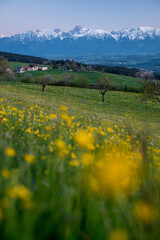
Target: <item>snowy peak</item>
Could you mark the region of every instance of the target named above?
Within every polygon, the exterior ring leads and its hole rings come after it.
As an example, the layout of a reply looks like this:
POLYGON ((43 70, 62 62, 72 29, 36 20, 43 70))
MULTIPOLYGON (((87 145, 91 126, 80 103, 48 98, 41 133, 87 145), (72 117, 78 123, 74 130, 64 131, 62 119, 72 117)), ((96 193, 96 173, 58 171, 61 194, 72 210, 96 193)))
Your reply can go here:
POLYGON ((74 35, 75 34, 79 33, 83 28, 82 26, 78 25, 77 24, 73 30, 70 30, 70 33, 74 35))
POLYGON ((5 37, 5 35, 1 34, 0 35, 0 39, 5 37))
POLYGON ((109 34, 113 35, 111 36, 117 40, 125 38, 129 38, 127 39, 132 40, 138 39, 139 40, 143 40, 148 37, 151 38, 160 37, 160 29, 155 29, 151 27, 140 27, 136 29, 132 28, 126 28, 121 30, 115 31, 113 31, 109 34))
MULTIPOLYGON (((66 39, 73 39, 75 40, 81 38, 85 38, 90 39, 94 38, 104 40, 108 38, 111 38, 117 41, 124 39, 135 40, 143 40, 147 38, 153 38, 151 39, 158 37, 160 38, 160 29, 156 29, 152 27, 148 27, 130 28, 126 28, 121 30, 117 30, 109 32, 99 29, 96 30, 82 27, 78 25, 74 27, 74 29, 67 32, 65 32, 57 28, 57 29, 34 30, 33 30, 23 33, 14 35, 10 38, 15 41, 19 40, 23 42, 30 40, 28 41, 36 41, 34 40, 41 41, 50 40, 58 38, 61 40, 66 39)), ((1 38, 5 37, 2 35, 0 35, 0 39, 1 38)))
POLYGON ((73 30, 67 31, 62 31, 61 29, 57 29, 33 30, 18 34, 8 37, 3 38, 3 35, 0 40, 0 51, 4 51, 28 55, 52 58, 56 56, 63 56, 67 57, 71 56, 102 55, 110 54, 119 55, 123 54, 128 55, 150 54, 154 55, 160 55, 160 29, 157 29, 150 27, 126 28, 121 30, 116 30, 109 32, 99 29, 95 30, 95 29, 86 28, 81 26, 75 26, 73 30))

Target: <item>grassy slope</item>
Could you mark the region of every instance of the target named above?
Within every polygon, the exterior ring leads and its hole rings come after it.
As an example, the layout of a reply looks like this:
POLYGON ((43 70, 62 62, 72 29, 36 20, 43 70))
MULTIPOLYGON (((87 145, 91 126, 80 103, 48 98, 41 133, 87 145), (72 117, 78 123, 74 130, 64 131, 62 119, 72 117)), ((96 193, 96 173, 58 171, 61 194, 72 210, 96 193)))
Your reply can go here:
POLYGON ((158 102, 140 102, 140 94, 119 92, 107 92, 105 104, 101 104, 101 97, 98 90, 48 86, 46 92, 42 94, 40 85, 13 83, 0 83, 0 180, 1 184, 0 193, 0 233, 1 239, 8 240, 47 240, 51 239, 68 240, 104 240, 119 239, 155 240, 159 239, 160 211, 160 188, 159 149, 156 148, 155 141, 141 134, 136 130, 141 126, 154 127, 154 137, 159 134, 160 125, 159 120, 160 115, 158 102), (134 128, 129 127, 124 123, 132 123, 134 128), (150 143, 146 150, 146 141, 150 143), (63 108, 59 109, 62 104, 63 108))
POLYGON ((16 69, 18 66, 24 66, 29 65, 29 63, 15 62, 9 62, 9 65, 12 70, 16 69))
MULTIPOLYGON (((29 63, 17 62, 9 62, 9 65, 12 70, 14 70, 19 66, 26 66, 30 64, 34 64, 33 63, 29 63)), ((42 64, 38 64, 38 66, 42 66, 42 64)))
MULTIPOLYGON (((33 75, 33 77, 41 76, 46 75, 52 75, 54 78, 55 79, 59 81, 64 79, 66 75, 74 74, 76 76, 70 81, 79 81, 77 80, 81 77, 84 77, 88 79, 89 80, 89 84, 96 84, 96 82, 99 77, 108 76, 109 79, 112 84, 119 87, 127 85, 127 87, 132 87, 136 89, 138 89, 141 87, 142 83, 143 82, 139 79, 131 77, 120 75, 106 73, 94 72, 67 72, 59 70, 51 69, 53 70, 43 71, 28 72, 33 75)), ((26 75, 25 74, 25 73, 21 75, 22 76, 26 75)))
POLYGON ((63 87, 57 87, 47 86, 46 93, 41 93, 41 85, 25 84, 9 84, 1 83, 1 97, 7 96, 11 99, 15 100, 20 99, 44 106, 45 106, 47 111, 51 112, 49 111, 56 109, 62 105, 66 105, 70 111, 75 113, 79 115, 84 115, 88 119, 92 119, 92 123, 94 124, 94 120, 97 121, 102 120, 106 122, 110 125, 114 123, 121 123, 128 120, 125 115, 127 115, 132 118, 132 121, 135 125, 140 127, 147 126, 148 129, 152 128, 156 130, 157 137, 160 132, 160 124, 159 120, 160 118, 159 103, 150 101, 145 102, 141 102, 140 94, 119 92, 115 92, 109 91, 106 95, 104 104, 101 103, 101 96, 98 90, 83 89, 63 87))

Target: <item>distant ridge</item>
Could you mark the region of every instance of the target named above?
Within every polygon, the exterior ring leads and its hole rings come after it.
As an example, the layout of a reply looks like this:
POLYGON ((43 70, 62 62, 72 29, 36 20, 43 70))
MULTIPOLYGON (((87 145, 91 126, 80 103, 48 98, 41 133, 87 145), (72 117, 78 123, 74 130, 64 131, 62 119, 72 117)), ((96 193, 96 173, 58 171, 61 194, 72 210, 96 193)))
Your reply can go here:
POLYGON ((75 26, 75 29, 65 32, 59 29, 33 30, 7 37, 0 35, 0 50, 5 51, 23 54, 33 55, 43 57, 52 58, 56 55, 66 56, 81 55, 89 55, 116 54, 118 55, 123 54, 127 55, 140 54, 153 54, 160 55, 160 29, 157 29, 150 27, 127 28, 120 30, 112 31, 108 32, 100 29, 96 30, 82 27, 83 26, 75 26))

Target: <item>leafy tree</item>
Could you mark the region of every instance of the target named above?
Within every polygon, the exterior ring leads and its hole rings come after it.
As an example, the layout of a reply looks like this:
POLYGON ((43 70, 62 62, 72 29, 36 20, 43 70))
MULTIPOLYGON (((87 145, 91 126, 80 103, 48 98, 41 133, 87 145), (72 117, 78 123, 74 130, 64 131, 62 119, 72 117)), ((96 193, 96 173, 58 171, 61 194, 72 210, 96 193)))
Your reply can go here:
POLYGON ((71 68, 73 71, 77 71, 77 65, 75 61, 73 60, 72 59, 71 68))
POLYGON ((97 88, 99 89, 102 96, 102 102, 104 102, 104 97, 106 93, 110 88, 110 84, 109 80, 107 76, 106 76, 102 78, 98 78, 97 83, 97 88))

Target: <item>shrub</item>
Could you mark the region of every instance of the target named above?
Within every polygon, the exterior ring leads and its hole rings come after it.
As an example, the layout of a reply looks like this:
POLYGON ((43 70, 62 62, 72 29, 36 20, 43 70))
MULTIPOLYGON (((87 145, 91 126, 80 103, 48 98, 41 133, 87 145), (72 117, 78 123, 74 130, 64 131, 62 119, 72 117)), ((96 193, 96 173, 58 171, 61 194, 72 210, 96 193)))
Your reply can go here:
POLYGON ((31 74, 30 73, 26 73, 22 79, 21 81, 24 83, 32 83, 33 82, 33 78, 31 74))
POLYGON ((88 88, 89 86, 89 82, 87 78, 83 77, 79 77, 77 81, 78 86, 82 88, 88 88))

